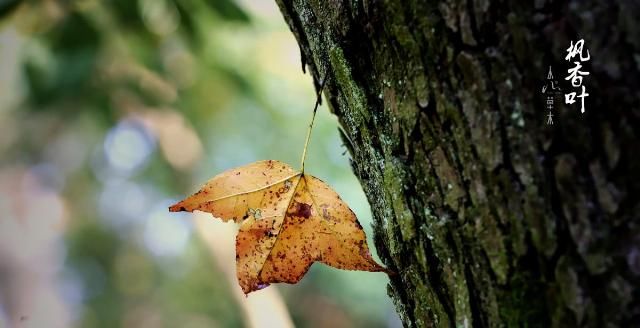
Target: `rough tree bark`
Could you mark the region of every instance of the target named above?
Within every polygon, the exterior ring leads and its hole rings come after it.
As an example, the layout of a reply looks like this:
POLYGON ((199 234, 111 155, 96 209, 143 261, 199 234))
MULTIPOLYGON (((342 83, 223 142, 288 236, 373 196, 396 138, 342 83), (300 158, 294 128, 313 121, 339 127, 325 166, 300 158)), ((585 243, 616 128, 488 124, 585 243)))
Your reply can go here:
POLYGON ((640 83, 640 4, 636 1, 502 1, 478 0, 416 1, 277 0, 283 15, 299 43, 303 60, 316 81, 326 80, 325 97, 342 125, 344 142, 351 150, 353 167, 373 208, 376 248, 386 264, 400 274, 390 279, 389 292, 406 327, 445 326, 467 327, 524 326, 631 326, 640 324, 640 238, 638 193, 640 189, 640 147, 637 136, 640 125, 639 93, 640 83), (588 93, 586 113, 581 114, 578 106, 565 106, 562 94, 555 100, 554 125, 546 125, 545 99, 541 92, 550 64, 558 81, 567 76, 566 48, 582 37, 592 57, 584 68, 592 74, 584 78, 588 93))

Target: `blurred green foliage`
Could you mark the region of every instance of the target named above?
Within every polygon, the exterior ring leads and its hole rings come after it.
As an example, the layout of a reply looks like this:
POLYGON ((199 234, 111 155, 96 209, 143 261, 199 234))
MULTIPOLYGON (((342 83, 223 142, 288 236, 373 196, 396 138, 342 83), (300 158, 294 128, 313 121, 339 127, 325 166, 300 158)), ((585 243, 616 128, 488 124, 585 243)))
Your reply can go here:
MULTIPOLYGON (((189 193, 213 175, 231 167, 266 158, 278 159, 297 165, 314 98, 311 79, 302 75, 297 46, 273 3, 247 0, 237 3, 231 0, 4 1, 0 1, 0 85, 0 179, 4 172, 23 181, 31 179, 63 208, 57 217, 65 228, 52 247, 64 255, 51 260, 61 262, 53 283, 72 325, 86 327, 141 326, 235 327, 248 325, 241 300, 233 296, 240 288, 225 276, 234 263, 221 262, 200 237, 189 215, 169 215, 165 206, 189 193)), ((375 327, 399 325, 385 291, 386 277, 382 274, 340 271, 317 264, 297 286, 273 286, 281 292, 296 326, 375 327)), ((357 180, 351 174, 345 150, 339 140, 335 120, 325 108, 321 108, 311 143, 306 170, 331 184, 353 208, 371 238, 369 210, 357 180)), ((27 197, 49 214, 48 203, 41 203, 29 183, 27 197)), ((7 306, 0 308, 6 322, 16 315, 7 306)))

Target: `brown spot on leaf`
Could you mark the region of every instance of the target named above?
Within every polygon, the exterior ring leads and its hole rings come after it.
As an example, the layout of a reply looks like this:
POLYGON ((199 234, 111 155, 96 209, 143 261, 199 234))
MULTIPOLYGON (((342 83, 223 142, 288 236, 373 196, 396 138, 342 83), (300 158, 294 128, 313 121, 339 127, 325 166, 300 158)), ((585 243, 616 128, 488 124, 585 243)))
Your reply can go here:
POLYGON ((305 203, 295 202, 293 205, 293 210, 290 214, 297 217, 302 217, 306 219, 310 217, 311 215, 311 205, 305 203))

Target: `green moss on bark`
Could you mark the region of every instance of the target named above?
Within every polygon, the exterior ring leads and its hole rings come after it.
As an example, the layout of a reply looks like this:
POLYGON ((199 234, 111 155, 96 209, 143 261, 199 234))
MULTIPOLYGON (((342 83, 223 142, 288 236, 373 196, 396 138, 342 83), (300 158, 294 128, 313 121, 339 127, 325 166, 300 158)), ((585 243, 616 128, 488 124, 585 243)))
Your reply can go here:
POLYGON ((454 326, 458 327, 549 326, 626 326, 639 316, 640 261, 635 261, 638 248, 637 202, 632 195, 640 194, 640 163, 630 155, 640 152, 637 133, 632 127, 637 120, 640 68, 630 54, 640 52, 637 42, 629 42, 624 35, 637 35, 638 25, 631 17, 640 16, 640 6, 624 5, 621 12, 615 2, 583 1, 569 12, 561 6, 519 2, 404 1, 359 1, 277 0, 286 20, 295 35, 316 83, 326 79, 325 93, 349 140, 354 169, 371 203, 374 219, 375 243, 382 260, 399 275, 390 277, 389 291, 406 327, 454 326), (558 110, 555 127, 546 126, 539 91, 550 64, 562 63, 567 43, 580 28, 592 34, 587 43, 594 47, 590 79, 598 95, 589 114, 580 116, 566 107, 558 110))

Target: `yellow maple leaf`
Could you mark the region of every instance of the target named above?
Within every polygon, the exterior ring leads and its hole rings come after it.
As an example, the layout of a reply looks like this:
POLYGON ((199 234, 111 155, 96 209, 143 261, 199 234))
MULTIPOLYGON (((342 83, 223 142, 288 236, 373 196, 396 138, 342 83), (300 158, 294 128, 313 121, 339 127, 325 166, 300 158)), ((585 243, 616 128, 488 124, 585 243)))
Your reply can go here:
POLYGON ((332 188, 319 179, 294 170, 288 165, 278 161, 269 160, 257 162, 223 172, 206 183, 197 193, 170 207, 170 212, 199 210, 210 213, 224 221, 233 220, 241 225, 236 241, 236 261, 238 281, 245 294, 255 291, 277 282, 296 283, 302 278, 312 264, 317 261, 340 269, 389 272, 373 260, 366 242, 366 236, 354 213, 332 188))

